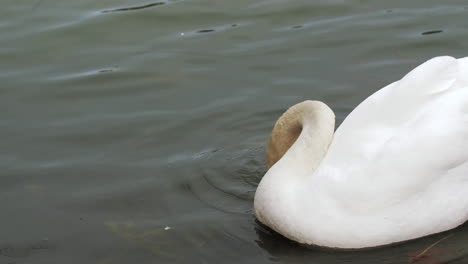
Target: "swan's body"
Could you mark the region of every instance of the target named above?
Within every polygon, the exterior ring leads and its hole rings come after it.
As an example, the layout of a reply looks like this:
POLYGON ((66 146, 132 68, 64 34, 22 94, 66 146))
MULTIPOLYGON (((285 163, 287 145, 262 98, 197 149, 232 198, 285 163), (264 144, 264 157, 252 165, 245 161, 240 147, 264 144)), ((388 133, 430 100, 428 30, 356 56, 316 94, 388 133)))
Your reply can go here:
POLYGON ((408 240, 452 229, 464 223, 468 218, 468 58, 437 57, 426 62, 407 74, 404 78, 381 89, 362 102, 344 121, 334 135, 334 114, 325 104, 315 101, 307 101, 290 108, 277 122, 272 134, 267 158, 270 168, 260 183, 255 196, 255 214, 260 221, 288 238, 301 243, 336 248, 362 248, 379 246, 408 240))

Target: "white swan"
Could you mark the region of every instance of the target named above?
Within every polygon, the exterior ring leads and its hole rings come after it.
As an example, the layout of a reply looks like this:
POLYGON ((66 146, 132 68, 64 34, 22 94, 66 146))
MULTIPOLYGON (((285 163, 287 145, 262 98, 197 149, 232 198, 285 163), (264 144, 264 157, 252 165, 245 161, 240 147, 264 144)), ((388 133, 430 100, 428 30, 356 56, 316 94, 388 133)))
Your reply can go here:
POLYGON ((323 103, 316 101, 307 101, 294 106, 281 116, 275 125, 269 142, 267 158, 269 170, 262 179, 255 194, 254 204, 256 217, 263 223, 289 239, 302 243, 327 247, 352 249, 374 247, 409 240, 451 229, 463 224, 468 218, 468 58, 436 57, 417 67, 401 79, 383 88, 372 95, 351 112, 334 134, 334 115, 331 109, 323 103))

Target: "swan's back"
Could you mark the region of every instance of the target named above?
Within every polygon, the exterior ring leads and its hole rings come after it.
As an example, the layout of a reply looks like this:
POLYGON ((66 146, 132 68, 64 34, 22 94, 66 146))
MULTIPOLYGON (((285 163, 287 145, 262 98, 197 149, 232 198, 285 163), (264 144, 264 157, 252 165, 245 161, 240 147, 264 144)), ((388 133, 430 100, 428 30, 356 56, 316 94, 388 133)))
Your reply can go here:
POLYGON ((468 58, 456 59, 449 57, 437 57, 426 62, 409 73, 399 81, 393 83, 375 93, 358 106, 345 120, 337 130, 333 141, 328 152, 311 181, 312 186, 324 186, 324 190, 317 190, 330 199, 325 204, 329 212, 340 212, 335 215, 327 215, 329 222, 335 219, 337 223, 330 223, 330 232, 349 240, 350 236, 357 240, 356 245, 366 245, 369 234, 373 232, 381 238, 380 244, 392 243, 396 236, 406 235, 404 240, 442 231, 458 226, 468 219, 468 126, 468 58), (345 224, 353 226, 353 230, 338 230, 344 219, 349 220, 345 224))

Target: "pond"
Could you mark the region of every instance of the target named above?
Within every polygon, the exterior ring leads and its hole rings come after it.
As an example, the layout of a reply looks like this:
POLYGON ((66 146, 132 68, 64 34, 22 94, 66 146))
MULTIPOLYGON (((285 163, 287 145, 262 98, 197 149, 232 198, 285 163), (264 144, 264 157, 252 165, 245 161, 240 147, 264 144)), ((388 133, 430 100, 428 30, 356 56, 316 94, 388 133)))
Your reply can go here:
POLYGON ((415 66, 436 55, 467 56, 468 38, 468 4, 455 1, 387 1, 343 0, 321 1, 243 0, 239 1, 177 0, 145 1, 141 0, 75 1, 43 0, 5 1, 0 10, 0 182, 0 263, 275 263, 464 263, 468 261, 468 226, 464 225, 452 231, 393 246, 354 252, 340 252, 300 246, 285 239, 259 224, 253 214, 253 199, 256 188, 265 171, 265 147, 274 122, 289 106, 307 99, 323 100, 335 111, 338 124, 363 100, 378 89, 400 78, 415 66), (416 262, 414 257, 437 241, 441 241, 416 262))

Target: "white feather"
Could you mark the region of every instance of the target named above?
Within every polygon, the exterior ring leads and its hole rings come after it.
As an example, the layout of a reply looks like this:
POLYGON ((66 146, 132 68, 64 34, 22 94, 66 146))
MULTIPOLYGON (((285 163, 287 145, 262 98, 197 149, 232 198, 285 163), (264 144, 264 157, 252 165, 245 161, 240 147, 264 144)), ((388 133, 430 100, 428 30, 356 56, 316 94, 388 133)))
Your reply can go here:
MULTIPOLYGON (((468 218, 468 58, 456 59, 449 57, 437 57, 426 62, 413 70, 400 80, 383 88, 365 100, 348 116, 337 130, 323 159, 316 170, 306 173, 309 164, 291 163, 292 151, 288 151, 280 161, 269 170, 260 184, 255 199, 256 216, 263 222, 287 237, 302 243, 339 248, 361 248, 378 246, 412 239, 447 230, 463 224, 468 218), (295 174, 307 174, 299 177, 295 174)), ((304 139, 299 138, 292 148, 299 149, 304 139)), ((296 158, 302 152, 295 151, 296 158)), ((311 152, 303 149, 304 154, 311 152)))

